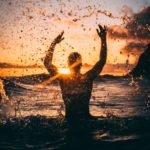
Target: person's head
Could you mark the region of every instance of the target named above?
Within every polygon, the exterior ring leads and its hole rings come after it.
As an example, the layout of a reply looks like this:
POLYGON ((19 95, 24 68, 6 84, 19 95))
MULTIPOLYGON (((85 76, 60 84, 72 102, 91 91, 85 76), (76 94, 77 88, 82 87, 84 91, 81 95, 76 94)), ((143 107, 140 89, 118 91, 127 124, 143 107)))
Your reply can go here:
POLYGON ((68 65, 70 69, 70 71, 75 73, 79 73, 82 66, 82 59, 81 55, 77 52, 73 52, 69 55, 68 60, 68 65))

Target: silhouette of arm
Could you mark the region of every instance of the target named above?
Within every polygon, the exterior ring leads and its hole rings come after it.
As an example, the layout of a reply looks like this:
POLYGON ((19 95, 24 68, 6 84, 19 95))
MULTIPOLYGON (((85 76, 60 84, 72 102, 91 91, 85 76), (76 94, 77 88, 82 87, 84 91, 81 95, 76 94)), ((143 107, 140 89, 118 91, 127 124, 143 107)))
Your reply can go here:
POLYGON ((44 65, 50 74, 51 76, 55 76, 58 72, 58 70, 56 66, 52 64, 53 55, 55 48, 56 44, 58 44, 64 39, 63 36, 64 32, 60 32, 62 33, 58 35, 51 44, 46 54, 46 56, 44 60, 44 65))
POLYGON ((100 25, 99 25, 99 29, 97 29, 97 32, 101 40, 101 47, 99 59, 97 63, 95 64, 93 68, 86 73, 88 79, 92 79, 93 80, 99 75, 103 68, 106 62, 107 56, 107 49, 106 34, 106 29, 105 25, 104 28, 100 25))

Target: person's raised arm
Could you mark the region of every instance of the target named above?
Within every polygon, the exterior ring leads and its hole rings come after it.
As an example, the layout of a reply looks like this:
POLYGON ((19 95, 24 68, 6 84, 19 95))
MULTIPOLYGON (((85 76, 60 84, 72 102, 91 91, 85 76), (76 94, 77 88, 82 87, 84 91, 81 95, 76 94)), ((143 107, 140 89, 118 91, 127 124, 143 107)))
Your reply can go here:
POLYGON ((101 47, 99 59, 98 61, 91 70, 89 70, 86 74, 89 79, 94 79, 99 75, 103 68, 106 62, 107 56, 107 49, 106 34, 106 29, 105 25, 103 28, 101 25, 97 25, 99 26, 99 29, 97 29, 98 36, 100 37, 101 41, 101 47))
POLYGON ((55 76, 58 72, 57 67, 56 66, 52 64, 53 55, 56 44, 58 44, 64 39, 63 36, 64 32, 61 32, 54 40, 51 44, 46 54, 46 56, 44 60, 44 65, 50 74, 51 76, 55 76))

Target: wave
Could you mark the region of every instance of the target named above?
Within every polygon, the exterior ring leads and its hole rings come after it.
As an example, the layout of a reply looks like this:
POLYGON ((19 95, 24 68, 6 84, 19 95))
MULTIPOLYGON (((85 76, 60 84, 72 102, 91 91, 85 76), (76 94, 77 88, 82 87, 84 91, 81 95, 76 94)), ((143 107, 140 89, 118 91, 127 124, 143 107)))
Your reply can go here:
POLYGON ((144 105, 145 103, 143 99, 149 102, 149 90, 150 80, 146 79, 136 79, 132 82, 132 78, 117 77, 113 78, 101 77, 96 80, 93 88, 93 97, 91 102, 92 110, 94 110, 102 112, 103 107, 107 106, 108 112, 105 117, 97 117, 96 119, 84 120, 79 123, 69 124, 62 116, 48 117, 44 116, 44 111, 48 110, 48 115, 51 114, 52 109, 56 110, 59 108, 53 107, 61 103, 59 94, 60 90, 57 86, 53 85, 48 87, 44 87, 44 89, 34 90, 34 85, 30 85, 10 80, 4 80, 4 86, 8 96, 10 97, 14 97, 14 101, 19 98, 22 99, 20 106, 20 110, 25 113, 29 112, 28 116, 22 118, 20 114, 18 118, 10 118, 6 117, 4 118, 0 118, 0 149, 4 150, 23 149, 47 150, 48 149, 104 149, 108 150, 113 149, 120 149, 124 150, 129 149, 133 150, 144 149, 150 149, 149 138, 150 140, 150 126, 149 105, 144 105), (128 112, 127 115, 123 115, 124 113, 121 114, 120 109, 122 109, 126 112, 128 112), (129 107, 133 108, 137 113, 133 114, 134 111, 131 110, 131 113, 128 109, 129 107), (104 97, 106 94, 106 100, 103 102, 104 97), (115 114, 115 108, 119 113, 115 114), (40 109, 40 115, 36 115, 40 109), (102 81, 101 85, 98 81, 102 81), (116 93, 117 89, 120 92, 116 93), (32 113, 35 116, 31 116, 32 113))
POLYGON ((95 119, 81 121, 79 124, 76 123, 72 125, 67 122, 64 118, 51 118, 43 116, 37 115, 39 116, 30 116, 22 118, 14 118, 6 120, 0 124, 0 149, 6 149, 9 145, 9 149, 17 148, 26 149, 64 149, 69 149, 72 147, 73 149, 80 148, 85 148, 90 149, 88 148, 98 149, 99 146, 102 146, 103 148, 110 149, 113 145, 114 147, 119 146, 126 146, 126 149, 139 148, 139 140, 141 144, 145 144, 142 148, 150 146, 149 142, 150 134, 150 117, 132 117, 120 118, 113 116, 103 117, 99 117, 95 119), (19 142, 18 146, 14 145, 19 142), (127 144, 132 143, 131 146, 127 144))

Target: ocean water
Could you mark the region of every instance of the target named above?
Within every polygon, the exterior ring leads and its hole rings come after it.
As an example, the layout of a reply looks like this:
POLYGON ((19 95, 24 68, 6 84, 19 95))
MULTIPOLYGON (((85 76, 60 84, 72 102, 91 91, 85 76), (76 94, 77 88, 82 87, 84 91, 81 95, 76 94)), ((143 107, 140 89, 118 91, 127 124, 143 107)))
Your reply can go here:
POLYGON ((64 118, 64 107, 59 86, 56 83, 48 86, 39 86, 16 83, 18 87, 7 87, 11 98, 11 104, 1 104, 0 111, 1 115, 0 126, 0 150, 24 150, 28 149, 43 150, 66 149, 68 150, 77 149, 87 149, 91 150, 96 149, 103 149, 110 150, 108 149, 139 150, 150 150, 150 80, 146 79, 134 79, 122 77, 104 77, 94 82, 92 96, 90 102, 90 112, 96 119, 83 120, 79 123, 69 124, 64 118))

